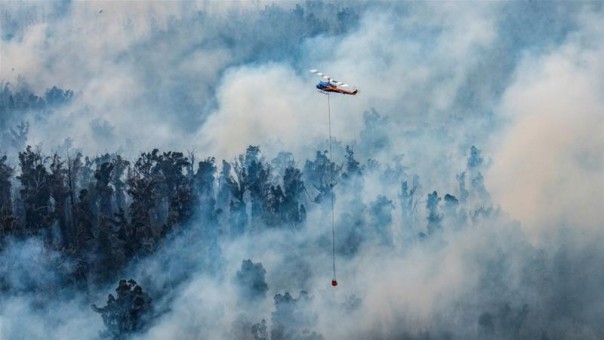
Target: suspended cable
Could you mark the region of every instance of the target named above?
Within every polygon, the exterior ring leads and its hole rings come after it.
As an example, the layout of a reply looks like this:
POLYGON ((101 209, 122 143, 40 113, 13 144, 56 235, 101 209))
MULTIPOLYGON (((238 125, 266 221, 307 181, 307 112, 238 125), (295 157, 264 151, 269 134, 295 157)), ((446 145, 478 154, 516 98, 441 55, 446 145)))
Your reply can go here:
POLYGON ((331 95, 327 94, 328 108, 328 115, 329 137, 329 158, 330 180, 330 187, 331 209, 331 216, 332 238, 332 257, 333 273, 332 286, 337 286, 336 272, 335 253, 335 224, 334 201, 334 178, 332 162, 332 138, 331 123, 330 100, 330 96, 331 95))

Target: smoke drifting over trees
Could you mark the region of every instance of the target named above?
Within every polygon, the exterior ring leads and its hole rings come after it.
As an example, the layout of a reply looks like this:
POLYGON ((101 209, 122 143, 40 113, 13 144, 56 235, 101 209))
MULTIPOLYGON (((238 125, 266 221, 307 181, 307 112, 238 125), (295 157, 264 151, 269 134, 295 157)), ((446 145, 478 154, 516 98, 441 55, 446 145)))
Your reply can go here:
POLYGON ((261 2, 12 2, 0 11, 0 339, 526 339, 603 339, 603 214, 600 193, 604 191, 604 96, 603 7, 592 3, 517 3, 261 2), (317 67, 362 88, 356 97, 332 97, 333 151, 328 151, 326 97, 315 93, 309 68, 317 67), (335 211, 335 250, 338 286, 331 287, 332 244, 331 221, 332 197, 335 211))

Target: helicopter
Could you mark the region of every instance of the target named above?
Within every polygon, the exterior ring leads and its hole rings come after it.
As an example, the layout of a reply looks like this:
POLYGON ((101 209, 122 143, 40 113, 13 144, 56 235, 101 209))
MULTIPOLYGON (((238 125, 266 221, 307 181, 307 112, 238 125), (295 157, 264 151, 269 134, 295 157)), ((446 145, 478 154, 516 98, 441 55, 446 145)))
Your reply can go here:
POLYGON ((328 80, 326 81, 321 81, 315 86, 321 93, 328 94, 331 92, 349 95, 355 95, 358 93, 358 89, 348 90, 344 88, 349 86, 349 85, 331 78, 315 69, 313 69, 309 72, 316 74, 321 77, 328 80))

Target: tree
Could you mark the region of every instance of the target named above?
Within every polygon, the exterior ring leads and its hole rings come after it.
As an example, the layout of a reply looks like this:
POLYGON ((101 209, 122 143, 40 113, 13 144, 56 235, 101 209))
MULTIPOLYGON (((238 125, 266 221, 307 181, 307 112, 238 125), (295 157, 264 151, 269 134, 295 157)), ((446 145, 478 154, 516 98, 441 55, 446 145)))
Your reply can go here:
POLYGON ((175 226, 185 224, 192 218, 195 204, 195 197, 193 191, 193 179, 186 176, 186 171, 192 165, 189 159, 180 152, 165 152, 160 155, 155 149, 151 154, 155 163, 151 173, 158 178, 158 184, 159 198, 167 200, 168 204, 167 220, 166 223, 168 230, 163 230, 163 233, 172 230, 175 226))
POLYGON ((69 224, 69 229, 65 233, 63 241, 65 245, 69 248, 71 252, 75 252, 76 237, 77 233, 77 228, 79 224, 76 206, 77 182, 78 177, 78 173, 81 166, 81 159, 82 155, 79 153, 73 158, 68 156, 66 174, 67 186, 69 198, 69 203, 71 215, 71 221, 69 224))
MULTIPOLYGON (((12 209, 11 192, 11 183, 10 179, 14 172, 13 168, 6 164, 7 156, 5 155, 0 158, 0 242, 6 236, 16 232, 16 221, 13 215, 12 209)), ((2 248, 0 243, 0 249, 2 248)))
POLYGON ((264 199, 263 214, 263 220, 267 226, 271 226, 273 227, 282 225, 284 221, 284 216, 283 205, 285 197, 280 185, 271 185, 266 194, 264 199))
POLYGON ((103 307, 98 307, 93 304, 92 309, 101 315, 107 330, 101 334, 106 337, 111 337, 114 339, 125 339, 130 335, 136 332, 143 330, 148 326, 153 315, 153 306, 151 297, 133 280, 121 280, 116 288, 117 298, 110 294, 108 295, 107 304, 103 307))
POLYGON ((130 162, 124 159, 120 155, 116 155, 113 161, 113 170, 111 179, 111 183, 114 189, 115 193, 115 203, 117 210, 126 210, 126 203, 125 192, 126 184, 123 179, 125 173, 129 168, 130 162))
POLYGON ((105 161, 95 170, 94 177, 96 179, 95 188, 95 192, 98 200, 99 212, 101 216, 107 217, 111 217, 113 213, 112 204, 113 192, 114 194, 113 188, 109 185, 113 174, 114 166, 112 163, 105 161))
POLYGON ((53 202, 53 210, 52 215, 57 222, 60 234, 60 244, 56 245, 63 247, 69 238, 69 232, 66 211, 67 207, 66 203, 69 196, 69 190, 66 185, 66 172, 63 166, 65 164, 58 155, 54 153, 50 167, 50 172, 49 176, 51 197, 53 202))
POLYGON ((395 208, 393 202, 383 195, 379 195, 374 202, 370 203, 369 214, 369 225, 374 226, 373 231, 374 235, 381 244, 390 246, 393 244, 392 237, 392 233, 390 229, 392 222, 392 211, 395 208))
POLYGON ((443 216, 445 226, 454 230, 458 230, 462 228, 466 221, 466 216, 465 212, 459 206, 459 200, 454 196, 447 193, 444 197, 443 216))
POLYGON ((407 235, 408 236, 412 235, 414 231, 415 218, 418 201, 418 192, 420 188, 419 179, 417 175, 413 177, 411 184, 406 180, 402 182, 401 187, 401 192, 400 196, 403 227, 407 235))
POLYGON ((118 243, 116 248, 115 261, 121 264, 125 264, 127 260, 133 257, 137 248, 133 245, 134 235, 133 228, 131 224, 129 223, 124 210, 120 208, 117 213, 113 214, 115 218, 111 221, 114 226, 116 241, 118 243))
POLYGON ((73 242, 70 248, 70 253, 76 260, 76 268, 74 272, 76 280, 82 282, 89 276, 90 260, 88 256, 94 245, 94 235, 92 231, 95 225, 94 218, 91 207, 93 203, 90 195, 88 189, 81 189, 78 198, 78 202, 75 206, 74 219, 77 223, 75 226, 75 233, 73 242))
POLYGON ((265 280, 266 271, 263 267, 261 263, 254 263, 249 259, 242 261, 241 269, 236 274, 235 281, 239 287, 239 291, 243 301, 255 302, 265 298, 268 287, 265 280))
POLYGON ((70 102, 73 98, 74 94, 72 90, 63 90, 55 86, 50 89, 46 90, 44 97, 45 102, 49 106, 58 106, 66 104, 70 102))
POLYGON ((304 167, 304 182, 313 186, 318 192, 313 201, 317 203, 323 202, 331 197, 333 188, 337 182, 337 180, 340 176, 341 166, 338 166, 328 158, 328 151, 319 152, 318 150, 315 155, 315 160, 313 161, 307 160, 304 167))
POLYGON ((346 178, 351 178, 357 176, 359 177, 362 176, 363 169, 360 164, 354 157, 354 152, 351 147, 347 145, 345 150, 346 168, 346 173, 342 176, 346 178))
POLYGON ((115 237, 110 219, 101 214, 99 221, 98 232, 95 241, 96 245, 94 251, 94 255, 93 259, 94 263, 94 279, 98 282, 102 282, 113 275, 119 267, 120 263, 114 259, 114 254, 113 247, 118 246, 115 237))
POLYGON ((251 209, 251 221, 253 226, 257 225, 259 221, 263 216, 263 207, 268 205, 265 201, 268 195, 270 187, 270 167, 263 162, 259 147, 249 145, 245 155, 240 155, 238 161, 235 165, 235 171, 238 177, 239 183, 243 185, 243 189, 250 195, 251 209))
POLYGON ((24 152, 19 152, 19 158, 21 170, 21 175, 17 177, 21 184, 20 192, 24 207, 25 219, 25 232, 28 236, 37 234, 42 230, 46 230, 49 225, 51 220, 49 203, 50 197, 50 177, 44 164, 44 160, 39 152, 32 151, 31 146, 28 146, 24 152))
POLYGON ((317 320, 317 316, 311 311, 310 306, 311 299, 306 291, 302 291, 297 299, 292 297, 289 292, 275 295, 274 300, 275 309, 272 314, 271 337, 272 340, 294 339, 317 340, 323 339, 323 336, 311 330, 317 320))
POLYGON ((77 218, 78 224, 76 227, 76 241, 77 245, 76 248, 81 249, 85 248, 87 243, 94 238, 92 231, 95 224, 91 206, 93 205, 92 199, 87 189, 82 189, 79 194, 75 214, 77 218))
POLYGON ((465 204, 469 196, 469 193, 466 187, 465 181, 466 177, 466 172, 462 172, 462 173, 456 176, 456 178, 458 182, 459 194, 461 204, 465 204))
POLYGON ((209 157, 206 159, 198 163, 198 168, 195 174, 195 180, 196 194, 199 200, 200 208, 200 213, 202 217, 208 217, 212 222, 215 218, 216 203, 214 186, 215 182, 215 175, 217 170, 214 157, 209 157))
POLYGON ((5 155, 0 158, 0 208, 6 208, 11 209, 12 204, 11 199, 11 183, 10 179, 14 172, 13 168, 7 164, 7 156, 5 155))
POLYGON ((484 184, 484 179, 481 172, 484 169, 485 163, 480 150, 476 146, 472 146, 470 150, 470 154, 467 161, 467 170, 470 176, 470 187, 477 197, 480 203, 481 207, 487 208, 491 206, 490 205, 491 198, 484 184))
POLYGON ((230 174, 232 168, 231 164, 223 160, 222 169, 219 181, 220 188, 218 197, 221 206, 228 210, 229 214, 228 222, 230 227, 230 232, 231 236, 239 236, 244 233, 247 222, 247 217, 246 206, 244 198, 245 189, 242 182, 237 180, 230 174))
POLYGON ((142 153, 136 162, 127 180, 127 192, 132 199, 129 209, 133 231, 134 240, 133 245, 135 252, 142 248, 149 252, 153 251, 155 239, 159 237, 159 232, 156 232, 152 223, 151 212, 155 207, 156 202, 158 198, 158 191, 156 187, 159 179, 151 173, 154 165, 154 157, 153 153, 157 153, 157 149, 150 153, 142 153))
POLYGON ((230 332, 228 336, 229 339, 248 340, 269 340, 267 326, 266 321, 267 320, 263 319, 259 322, 254 324, 247 318, 245 314, 239 314, 234 321, 230 332))
POLYGON ((303 222, 306 218, 306 212, 305 207, 301 202, 301 196, 306 190, 304 183, 302 179, 302 174, 299 169, 292 167, 285 168, 285 173, 283 177, 284 198, 282 203, 284 218, 284 222, 292 225, 296 225, 303 222))
POLYGON ((427 217, 428 223, 427 227, 429 235, 437 231, 442 229, 441 222, 442 216, 439 212, 438 205, 441 200, 436 191, 435 191, 427 196, 426 207, 428 211, 428 215, 427 217))

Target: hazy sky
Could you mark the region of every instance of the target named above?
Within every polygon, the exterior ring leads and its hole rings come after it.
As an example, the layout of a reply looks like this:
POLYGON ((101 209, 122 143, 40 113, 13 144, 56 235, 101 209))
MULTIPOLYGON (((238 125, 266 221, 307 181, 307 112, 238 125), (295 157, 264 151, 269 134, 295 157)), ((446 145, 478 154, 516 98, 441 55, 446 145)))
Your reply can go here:
MULTIPOLYGON (((473 232, 469 238, 451 234, 450 247, 437 253, 419 248, 398 259, 389 257, 376 269, 374 260, 384 258, 379 248, 367 250, 366 257, 344 264, 344 271, 352 281, 347 292, 362 293, 366 303, 355 315, 324 314, 317 326, 327 338, 345 338, 353 334, 400 336, 398 325, 452 327, 454 318, 446 319, 460 295, 469 306, 493 292, 476 284, 485 267, 498 262, 494 255, 485 256, 484 263, 475 259, 491 246, 509 254, 510 291, 527 284, 522 273, 532 268, 525 256, 538 256, 532 246, 584 245, 602 238, 604 177, 604 14, 601 2, 481 2, 477 1, 415 2, 314 2, 318 20, 330 23, 310 27, 290 15, 297 2, 243 1, 78 1, 46 2, 2 1, 0 12, 0 81, 15 90, 25 83, 38 95, 54 86, 75 91, 75 99, 68 105, 42 116, 29 112, 6 120, 30 120, 29 143, 54 151, 69 136, 75 147, 91 154, 119 151, 131 155, 152 149, 193 151, 200 157, 233 158, 249 145, 260 145, 269 159, 280 151, 292 151, 298 161, 310 158, 327 137, 327 99, 313 88, 319 79, 307 71, 314 67, 360 89, 359 96, 330 96, 333 132, 337 139, 353 145, 361 162, 373 157, 387 164, 401 154, 410 174, 420 174, 425 191, 454 192, 457 174, 465 170, 470 146, 477 145, 485 156, 484 179, 493 201, 507 219, 487 222, 494 230, 473 232), (365 130, 363 116, 372 109, 388 120, 379 130, 365 130), (371 149, 364 138, 381 134, 390 142, 384 149, 371 149), (560 229, 569 228, 576 234, 567 241, 556 238, 560 229), (357 16, 337 16, 348 5, 357 16), (330 322, 342 322, 344 330, 331 327, 330 322), (405 303, 388 305, 392 299, 405 303), (370 280, 381 275, 379 284, 370 280)), ((170 333, 185 336, 210 328, 216 338, 224 333, 212 324, 216 320, 227 323, 236 318, 234 297, 220 299, 222 281, 199 274, 189 283, 175 307, 147 336, 159 339, 170 333), (205 317, 187 319, 191 313, 205 317)), ((283 271, 287 247, 271 249, 284 235, 274 235, 261 240, 247 239, 224 250, 229 272, 235 272, 242 259, 254 256, 266 265, 271 293, 295 290, 283 271)), ((382 186, 366 185, 364 201, 374 200, 382 186)), ((318 310, 333 302, 316 291, 314 301, 318 310)), ((535 290, 529 286, 518 295, 530 302, 535 290)), ((306 286, 317 287, 323 278, 313 277, 306 286)), ((320 232, 311 228, 300 240, 313 237, 320 232)), ((272 299, 259 308, 270 315, 272 299)), ((602 304, 589 305, 596 314, 603 311, 602 304)), ((591 260, 584 262, 586 270, 597 268, 591 260)), ((347 206, 340 202, 339 213, 346 213, 347 206)), ((579 251, 569 257, 580 258, 585 254, 579 251)), ((536 310, 549 307, 535 302, 536 310)), ((70 330, 80 323, 65 325, 70 330)))
MULTIPOLYGON (((602 217, 599 209, 587 208, 585 190, 602 187, 602 52, 602 11, 599 3, 441 2, 416 3, 348 3, 360 16, 349 22, 340 33, 302 34, 297 22, 280 22, 294 6, 293 2, 275 3, 259 1, 183 2, 34 2, 10 1, 2 9, 1 79, 16 86, 21 76, 38 95, 53 86, 74 90, 76 98, 69 107, 58 110, 43 122, 31 121, 30 142, 52 150, 70 136, 75 146, 93 153, 120 150, 139 152, 155 147, 188 150, 229 159, 251 144, 259 144, 272 154, 282 150, 300 151, 326 137, 326 98, 313 91, 317 78, 305 71, 314 67, 361 88, 361 96, 332 98, 334 136, 348 143, 359 139, 364 111, 372 109, 389 118, 390 149, 378 156, 388 162, 395 153, 405 153, 410 164, 439 170, 460 164, 469 145, 479 145, 495 161, 486 179, 507 211, 531 224, 542 218, 534 212, 552 203, 562 216, 568 213, 562 205, 591 220, 602 217), (561 185, 565 194, 548 203, 546 186, 561 185), (520 203, 516 196, 533 196, 531 204, 520 203), (274 27, 290 31, 275 34, 274 27)), ((337 11, 324 10, 323 18, 334 20, 337 11)))

